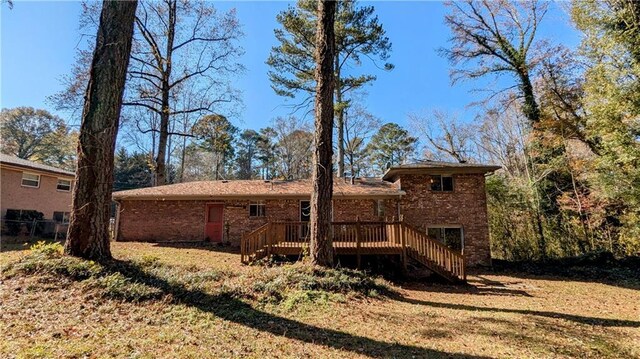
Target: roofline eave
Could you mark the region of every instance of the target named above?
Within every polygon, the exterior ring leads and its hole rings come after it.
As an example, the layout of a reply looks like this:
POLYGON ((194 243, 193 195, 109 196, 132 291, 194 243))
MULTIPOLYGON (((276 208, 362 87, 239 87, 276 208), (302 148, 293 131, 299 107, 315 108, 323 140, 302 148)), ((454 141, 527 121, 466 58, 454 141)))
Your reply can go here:
MULTIPOLYGON (((254 194, 222 195, 202 195, 199 194, 195 195, 150 195, 112 196, 112 201, 141 200, 156 200, 160 201, 179 200, 202 200, 209 201, 242 199, 240 200, 255 199, 306 199, 311 197, 311 194, 272 195, 254 194)), ((389 194, 370 194, 334 195, 333 198, 340 199, 387 199, 399 198, 407 193, 403 191, 398 191, 397 193, 389 194)))
POLYGON ((24 165, 16 164, 5 162, 1 162, 0 167, 6 168, 11 170, 26 171, 36 172, 47 175, 51 176, 64 177, 69 177, 75 180, 75 173, 70 172, 62 170, 57 171, 28 166, 24 165))

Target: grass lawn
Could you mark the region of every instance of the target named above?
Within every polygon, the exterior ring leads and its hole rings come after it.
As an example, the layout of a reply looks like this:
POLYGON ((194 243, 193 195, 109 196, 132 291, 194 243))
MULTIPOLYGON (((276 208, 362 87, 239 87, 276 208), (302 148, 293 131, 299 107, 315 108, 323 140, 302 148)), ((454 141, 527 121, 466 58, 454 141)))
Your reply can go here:
POLYGON ((328 273, 323 281, 317 282, 300 266, 242 266, 238 254, 226 247, 176 248, 144 243, 113 243, 112 250, 116 261, 108 266, 47 254, 38 257, 17 245, 4 248, 0 258, 3 267, 0 298, 0 331, 4 334, 0 346, 0 357, 234 357, 323 358, 334 357, 417 358, 436 357, 455 358, 524 357, 627 358, 640 357, 640 278, 604 280, 487 272, 470 275, 468 286, 410 282, 368 281, 353 271, 328 273))

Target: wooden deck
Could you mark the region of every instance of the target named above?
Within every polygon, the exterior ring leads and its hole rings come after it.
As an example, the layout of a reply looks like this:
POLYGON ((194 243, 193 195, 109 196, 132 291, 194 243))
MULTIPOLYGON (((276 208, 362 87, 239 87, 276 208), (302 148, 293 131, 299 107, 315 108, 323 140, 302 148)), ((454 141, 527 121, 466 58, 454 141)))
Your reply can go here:
MULTIPOLYGON (((429 237, 423 232, 401 221, 387 222, 356 222, 332 222, 333 246, 336 255, 356 255, 359 268, 362 255, 399 255, 406 269, 407 258, 411 258, 427 267, 436 273, 454 282, 466 280, 464 256, 450 249, 443 244, 429 237)), ((309 245, 309 230, 307 222, 273 222, 264 225, 244 236, 241 243, 241 259, 243 263, 249 263, 271 255, 301 255, 309 245)))
MULTIPOLYGON (((333 243, 334 250, 336 255, 355 255, 359 254, 364 255, 384 255, 388 254, 393 255, 401 255, 403 251, 401 245, 393 242, 378 242, 374 243, 368 242, 361 243, 359 249, 355 242, 337 241, 333 243)), ((271 254, 288 255, 298 255, 302 253, 304 248, 308 246, 308 243, 294 242, 281 242, 271 246, 271 254)))

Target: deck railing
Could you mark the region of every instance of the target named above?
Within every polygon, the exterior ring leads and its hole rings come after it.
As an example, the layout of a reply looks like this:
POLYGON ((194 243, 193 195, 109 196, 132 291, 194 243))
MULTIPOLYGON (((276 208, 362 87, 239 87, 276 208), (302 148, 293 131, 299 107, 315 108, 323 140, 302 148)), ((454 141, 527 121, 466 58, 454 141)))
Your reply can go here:
POLYGON ((268 243, 270 237, 269 230, 270 223, 267 223, 253 231, 244 235, 241 241, 241 262, 247 264, 265 257, 270 253, 267 253, 268 243))
MULTIPOLYGON (((464 256, 441 243, 427 236, 427 234, 403 222, 398 221, 386 222, 342 221, 344 222, 332 222, 333 244, 339 253, 356 255, 359 267, 361 260, 361 255, 372 254, 386 254, 390 252, 401 255, 402 262, 406 264, 406 258, 410 257, 450 280, 466 280, 464 256)), ((244 236, 241 243, 241 257, 243 263, 248 263, 265 257, 273 253, 301 254, 309 243, 309 222, 272 222, 264 225, 244 236)))
POLYGON ((456 251, 449 248, 440 242, 430 238, 423 232, 407 224, 403 224, 401 227, 403 239, 405 239, 408 256, 421 263, 433 270, 444 276, 449 275, 458 280, 466 281, 465 263, 464 256, 456 251))

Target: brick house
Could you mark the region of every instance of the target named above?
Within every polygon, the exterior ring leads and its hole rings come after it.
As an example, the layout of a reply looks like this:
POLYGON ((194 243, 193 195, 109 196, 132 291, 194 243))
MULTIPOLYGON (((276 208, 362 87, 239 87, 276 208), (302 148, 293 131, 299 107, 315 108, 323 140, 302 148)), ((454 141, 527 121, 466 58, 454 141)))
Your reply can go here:
POLYGON ((45 219, 54 220, 58 222, 68 222, 72 201, 72 191, 75 173, 11 156, 0 153, 0 173, 1 177, 0 186, 0 204, 3 219, 6 215, 8 210, 25 211, 37 211, 43 213, 45 219))
MULTIPOLYGON (((360 221, 362 225, 379 226, 400 220, 411 228, 413 235, 418 232, 448 246, 453 252, 462 253, 468 265, 488 265, 490 261, 485 184, 485 175, 500 168, 496 166, 428 161, 389 168, 382 178, 337 178, 334 182, 333 221, 341 226, 343 234, 347 225, 355 226, 354 221, 360 221)), ((115 192, 112 197, 118 205, 116 221, 116 241, 150 241, 157 242, 210 240, 216 242, 225 241, 237 246, 248 237, 262 235, 269 229, 275 231, 273 223, 288 222, 298 225, 309 221, 309 201, 312 186, 310 180, 281 181, 277 180, 232 180, 228 181, 202 181, 115 192)), ((405 238, 399 231, 393 233, 394 238, 405 238)), ((275 250, 270 238, 268 250, 275 250)), ((288 227, 286 237, 292 231, 288 227)))

